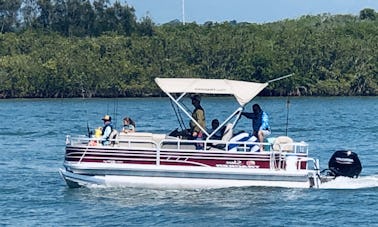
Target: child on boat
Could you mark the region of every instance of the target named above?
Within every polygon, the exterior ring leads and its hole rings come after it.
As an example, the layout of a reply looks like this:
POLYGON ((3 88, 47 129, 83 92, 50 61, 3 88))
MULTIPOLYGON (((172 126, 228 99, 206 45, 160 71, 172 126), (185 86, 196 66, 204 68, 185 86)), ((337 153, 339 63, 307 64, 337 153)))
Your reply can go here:
POLYGON ((134 121, 129 117, 125 117, 123 120, 124 124, 122 131, 122 132, 126 133, 130 133, 135 132, 135 128, 136 126, 134 121))

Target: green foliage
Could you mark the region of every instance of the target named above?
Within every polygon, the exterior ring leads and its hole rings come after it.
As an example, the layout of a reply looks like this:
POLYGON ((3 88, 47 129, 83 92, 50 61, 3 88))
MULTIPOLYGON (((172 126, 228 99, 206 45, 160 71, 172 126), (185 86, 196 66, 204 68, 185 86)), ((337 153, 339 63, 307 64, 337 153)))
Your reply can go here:
MULTIPOLYGON (((4 26, 0 38, 0 98, 39 97, 113 97, 158 96, 161 92, 154 83, 154 77, 178 77, 219 78, 263 82, 291 73, 296 73, 293 77, 272 83, 263 91, 262 95, 378 95, 378 22, 375 18, 376 14, 374 10, 364 9, 358 17, 347 15, 330 15, 304 16, 296 20, 287 20, 264 24, 257 24, 229 22, 219 23, 208 22, 203 25, 192 23, 184 25, 174 22, 157 26, 147 16, 137 23, 133 8, 116 2, 113 6, 106 0, 85 1, 79 0, 65 1, 28 0, 23 2, 23 10, 24 24, 15 21, 18 17, 1 22, 4 26)), ((12 15, 16 7, 9 4, 0 15, 12 15)))
POLYGON ((13 31, 16 26, 18 26, 17 13, 19 10, 21 6, 22 1, 20 0, 0 0, 0 33, 8 32, 13 31))
POLYGON ((363 20, 375 20, 377 19, 377 15, 373 9, 365 9, 361 11, 360 14, 360 19, 363 20))

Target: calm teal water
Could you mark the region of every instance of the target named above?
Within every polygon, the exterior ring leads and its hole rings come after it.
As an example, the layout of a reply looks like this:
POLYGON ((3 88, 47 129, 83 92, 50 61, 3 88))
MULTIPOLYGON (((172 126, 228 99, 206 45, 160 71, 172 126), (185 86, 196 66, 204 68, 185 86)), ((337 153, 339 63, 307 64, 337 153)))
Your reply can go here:
MULTIPOLYGON (((168 98, 134 99, 99 99, 89 100, 75 99, 53 100, 0 100, 0 116, 2 120, 0 134, 1 143, 0 170, 0 225, 9 226, 182 226, 350 226, 378 226, 378 97, 338 97, 334 98, 290 98, 288 135, 297 139, 309 142, 312 154, 321 160, 321 167, 326 168, 328 160, 336 149, 350 149, 358 153, 364 168, 359 179, 341 179, 319 190, 305 189, 265 188, 254 187, 207 190, 162 190, 94 187, 90 188, 68 189, 58 173, 58 169, 63 165, 65 134, 85 134, 88 125, 92 128, 102 125, 101 117, 107 113, 112 115, 118 128, 121 128, 121 120, 126 114, 136 121, 138 131, 168 132, 178 126, 168 98)), ((256 100, 270 116, 274 136, 285 134, 287 110, 285 98, 260 98, 256 100)), ((203 103, 209 125, 212 118, 223 119, 236 108, 232 98, 204 98, 203 103)), ((250 121, 242 118, 238 129, 247 131, 250 127, 250 121)), ((251 105, 245 107, 250 111, 251 105)), ((187 106, 191 108, 189 101, 187 106)))

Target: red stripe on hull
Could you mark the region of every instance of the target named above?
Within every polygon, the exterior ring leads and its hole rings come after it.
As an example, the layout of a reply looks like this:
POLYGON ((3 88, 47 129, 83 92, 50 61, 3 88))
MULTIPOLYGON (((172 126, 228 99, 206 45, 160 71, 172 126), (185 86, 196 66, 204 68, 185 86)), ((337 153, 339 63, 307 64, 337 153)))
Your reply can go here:
MULTIPOLYGON (((160 160, 159 165, 166 165, 189 166, 227 167, 228 168, 262 168, 266 169, 271 167, 270 159, 271 153, 242 152, 238 153, 224 152, 200 151, 190 151, 185 150, 181 151, 177 151, 165 150, 158 152, 154 150, 129 150, 113 148, 95 147, 67 147, 65 160, 72 162, 86 162, 109 163, 136 164, 153 165, 157 164, 157 160, 160 160)), ((274 159, 274 164, 275 168, 285 168, 285 163, 279 153, 276 153, 274 159)), ((301 169, 306 169, 306 163, 301 163, 301 169)))

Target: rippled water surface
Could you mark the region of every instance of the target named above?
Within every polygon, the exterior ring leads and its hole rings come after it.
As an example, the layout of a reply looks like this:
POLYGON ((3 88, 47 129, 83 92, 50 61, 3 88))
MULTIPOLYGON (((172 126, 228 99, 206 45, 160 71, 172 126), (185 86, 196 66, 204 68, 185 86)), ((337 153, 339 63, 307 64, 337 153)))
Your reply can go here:
MULTIPOLYGON (((85 134, 88 126, 92 129, 102 124, 101 117, 107 113, 112 115, 117 128, 121 128, 121 119, 126 115, 130 116, 136 121, 138 131, 168 132, 179 126, 168 98, 130 99, 94 99, 90 100, 74 99, 50 100, 0 100, 0 116, 2 120, 0 134, 1 143, 0 170, 0 225, 19 226, 213 226, 352 226, 356 225, 369 226, 378 226, 378 97, 337 97, 335 98, 291 98, 288 109, 285 98, 260 98, 256 100, 269 115, 274 136, 283 135, 288 129, 288 135, 299 141, 309 142, 311 155, 320 159, 321 168, 326 168, 328 160, 334 151, 340 149, 350 149, 358 153, 363 165, 363 170, 359 179, 351 179, 341 178, 324 186, 320 189, 301 189, 250 187, 200 190, 171 190, 94 187, 74 189, 68 189, 57 170, 63 165, 65 134, 85 134)), ((202 103, 205 109, 208 125, 214 117, 222 120, 236 108, 233 98, 204 98, 202 103)), ((248 119, 240 119, 238 130, 247 130, 252 126, 248 119)), ((247 105, 246 109, 250 110, 252 105, 247 105)), ((187 106, 191 109, 191 105, 187 101, 187 106)))

